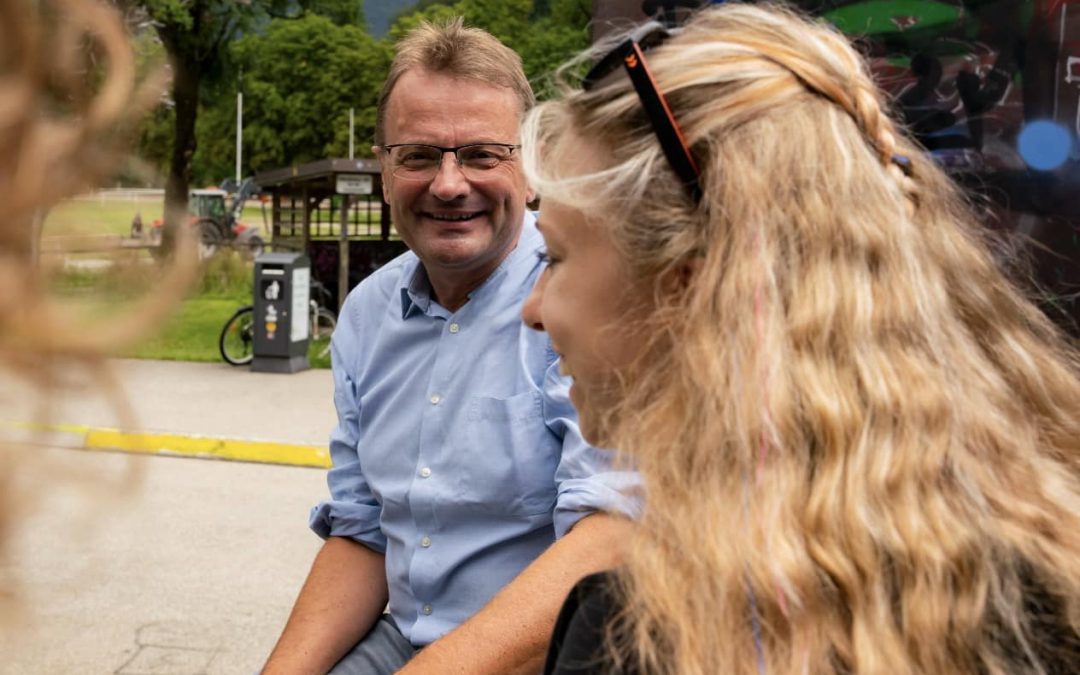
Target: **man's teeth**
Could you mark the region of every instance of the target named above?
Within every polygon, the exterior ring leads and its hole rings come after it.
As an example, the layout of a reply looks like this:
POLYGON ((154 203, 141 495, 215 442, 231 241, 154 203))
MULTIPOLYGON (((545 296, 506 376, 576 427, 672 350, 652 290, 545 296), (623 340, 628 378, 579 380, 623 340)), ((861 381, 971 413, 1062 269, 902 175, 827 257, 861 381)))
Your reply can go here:
POLYGON ((479 211, 474 213, 452 214, 431 214, 431 217, 436 220, 455 222, 469 220, 479 215, 479 211))

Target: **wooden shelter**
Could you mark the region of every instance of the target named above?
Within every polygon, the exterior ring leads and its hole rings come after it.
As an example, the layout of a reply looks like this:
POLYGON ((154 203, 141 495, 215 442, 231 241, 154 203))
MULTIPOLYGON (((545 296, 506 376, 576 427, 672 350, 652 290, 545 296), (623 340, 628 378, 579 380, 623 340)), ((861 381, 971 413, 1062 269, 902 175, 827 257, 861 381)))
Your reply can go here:
POLYGON ((406 250, 406 246, 397 236, 391 224, 389 206, 382 201, 382 180, 378 162, 373 159, 324 159, 300 165, 258 173, 253 177, 264 193, 269 193, 272 204, 272 242, 275 249, 303 251, 311 258, 312 276, 330 290, 339 309, 349 290, 380 266, 406 250))

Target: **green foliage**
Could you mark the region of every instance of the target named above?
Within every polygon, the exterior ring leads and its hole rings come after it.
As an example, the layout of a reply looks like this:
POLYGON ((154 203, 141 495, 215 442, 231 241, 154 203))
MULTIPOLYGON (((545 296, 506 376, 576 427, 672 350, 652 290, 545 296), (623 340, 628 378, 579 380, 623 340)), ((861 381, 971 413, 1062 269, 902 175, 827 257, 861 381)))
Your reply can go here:
MULTIPOLYGON (((296 20, 272 20, 263 34, 247 36, 231 44, 230 57, 243 72, 244 108, 244 174, 329 157, 347 157, 349 108, 355 108, 356 148, 358 156, 370 156, 369 148, 374 128, 375 98, 389 65, 389 46, 370 37, 362 27, 351 25, 337 26, 325 17, 307 14, 296 20)), ((197 176, 231 175, 234 154, 235 94, 223 92, 216 107, 204 109, 199 128, 200 145, 195 164, 197 176)))
POLYGON ((552 76, 555 70, 567 60, 588 46, 589 42, 588 28, 560 24, 552 17, 545 17, 535 23, 536 32, 525 38, 517 49, 522 58, 525 72, 538 98, 542 99, 550 97, 554 91, 552 76))
MULTIPOLYGON (((159 270, 156 265, 143 263, 147 259, 130 252, 124 252, 132 255, 114 255, 109 258, 111 264, 104 267, 86 267, 76 264, 59 266, 48 276, 49 291, 57 297, 72 301, 70 309, 74 315, 92 316, 124 311, 132 301, 152 291, 155 283, 159 277, 159 270)), ((89 260, 101 261, 102 255, 80 256, 68 254, 63 257, 71 263, 85 262, 89 260)))
POLYGON ((592 16, 592 0, 551 0, 550 11, 550 17, 555 25, 568 28, 575 28, 586 31, 592 16))
POLYGON ((445 0, 428 0, 418 4, 416 10, 400 17, 390 29, 391 39, 399 39, 422 21, 439 23, 456 16, 463 16, 467 24, 485 29, 521 55, 524 71, 541 99, 552 91, 547 78, 556 67, 589 45, 588 23, 591 17, 591 2, 587 0, 458 0, 452 3, 445 0))
POLYGON ((336 24, 341 25, 352 25, 364 28, 366 24, 363 4, 363 0, 308 0, 306 7, 307 11, 326 17, 336 24))
MULTIPOLYGON (((172 151, 172 141, 174 137, 175 113, 171 100, 163 98, 155 108, 145 115, 141 121, 136 135, 137 141, 134 153, 139 159, 148 164, 151 171, 157 175, 150 178, 159 179, 168 173, 168 161, 172 151)), ((166 67, 167 55, 159 37, 151 30, 144 29, 133 36, 133 49, 136 60, 137 77, 141 81, 151 73, 166 67)))
POLYGON ((423 21, 440 23, 451 17, 463 16, 469 25, 480 27, 485 29, 510 46, 523 37, 529 28, 529 20, 533 12, 533 0, 459 0, 452 4, 441 2, 420 5, 417 10, 399 18, 391 28, 390 35, 395 41, 423 21))
MULTIPOLYGON (((219 22, 231 20, 233 33, 217 57, 217 75, 202 79, 199 112, 196 124, 197 147, 192 160, 192 184, 211 184, 234 174, 235 152, 236 95, 238 87, 244 92, 244 175, 321 158, 348 156, 348 109, 356 109, 356 155, 367 157, 374 128, 375 100, 390 63, 393 42, 424 20, 436 22, 463 15, 468 24, 486 29, 522 55, 525 71, 541 99, 550 94, 549 73, 587 45, 591 0, 420 0, 415 10, 398 18, 386 40, 374 40, 362 24, 363 6, 361 0, 313 0, 288 4, 280 0, 252 0, 241 16, 240 9, 217 7, 223 0, 145 0, 143 5, 156 7, 154 16, 177 16, 178 8, 201 7, 219 22), (289 18, 270 18, 290 7, 289 18)), ((164 104, 145 119, 140 132, 139 155, 165 174, 174 139, 175 108, 164 104)), ((161 56, 161 43, 155 40, 139 48, 147 61, 161 56)))
POLYGON ((151 170, 161 177, 167 175, 168 171, 169 159, 172 153, 175 122, 175 107, 163 102, 143 118, 139 131, 136 153, 138 158, 148 163, 151 170))
POLYGON ((200 280, 198 289, 200 296, 233 299, 250 303, 252 298, 254 266, 252 261, 238 251, 222 249, 207 262, 200 280))
POLYGON ((430 4, 419 10, 403 14, 392 25, 389 32, 389 38, 393 43, 400 39, 423 21, 440 24, 461 14, 454 9, 453 5, 441 2, 430 4))
POLYGON ((184 30, 190 30, 194 22, 194 16, 188 11, 187 4, 182 0, 143 0, 134 4, 141 5, 152 19, 162 25, 174 25, 184 30))

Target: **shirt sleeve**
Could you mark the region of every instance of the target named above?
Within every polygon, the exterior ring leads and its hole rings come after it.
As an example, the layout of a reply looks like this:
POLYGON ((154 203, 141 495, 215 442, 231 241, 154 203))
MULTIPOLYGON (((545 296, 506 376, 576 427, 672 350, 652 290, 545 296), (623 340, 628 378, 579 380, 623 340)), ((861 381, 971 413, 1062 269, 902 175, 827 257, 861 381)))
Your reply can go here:
POLYGON ((581 518, 599 511, 619 514, 636 519, 640 513, 640 476, 634 471, 617 467, 614 451, 591 446, 582 438, 576 412, 569 399, 570 378, 559 374, 558 360, 547 367, 543 388, 544 417, 548 428, 563 439, 562 454, 556 470, 557 498, 553 517, 556 536, 562 538, 581 518))
POLYGON ((333 466, 326 477, 331 498, 321 502, 311 510, 309 525, 314 532, 324 539, 331 536, 348 537, 380 553, 385 552, 387 541, 379 526, 381 509, 364 476, 358 455, 359 421, 359 398, 353 376, 352 360, 356 358, 359 342, 353 317, 362 315, 355 312, 356 294, 348 298, 341 313, 342 318, 332 338, 331 349, 334 386, 334 400, 338 422, 330 437, 330 450, 333 466))

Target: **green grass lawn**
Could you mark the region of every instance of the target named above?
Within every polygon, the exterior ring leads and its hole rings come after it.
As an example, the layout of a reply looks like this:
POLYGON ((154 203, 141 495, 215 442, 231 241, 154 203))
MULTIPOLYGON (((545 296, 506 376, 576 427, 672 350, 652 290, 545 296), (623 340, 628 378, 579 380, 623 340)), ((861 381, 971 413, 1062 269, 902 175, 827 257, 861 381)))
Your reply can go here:
POLYGON ((245 304, 243 299, 235 299, 204 297, 195 297, 183 302, 161 332, 137 347, 131 355, 136 358, 210 362, 222 361, 218 348, 218 338, 225 323, 240 306, 245 304))
MULTIPOLYGON (((218 348, 219 336, 226 322, 241 305, 250 304, 250 298, 236 299, 205 297, 195 297, 184 302, 159 334, 149 339, 134 350, 129 356, 136 358, 210 362, 223 361, 218 348)), ((313 368, 330 368, 329 354, 320 358, 313 346, 309 354, 309 362, 313 368)))
MULTIPOLYGON (((99 234, 126 235, 130 234, 132 218, 140 212, 145 230, 150 228, 155 219, 162 219, 163 203, 153 201, 80 199, 62 202, 50 210, 43 225, 43 236, 48 237, 52 236, 95 235, 99 234)), ((246 206, 241 216, 241 222, 264 229, 262 209, 256 206, 246 206)), ((269 220, 269 205, 266 213, 269 220)))
MULTIPOLYGON (((220 332, 235 310, 252 302, 252 264, 234 251, 223 250, 206 266, 203 277, 172 317, 159 331, 126 355, 136 358, 214 362, 222 359, 218 350, 220 332)), ((103 270, 61 269, 52 281, 53 291, 62 298, 73 301, 74 310, 92 313, 122 308, 125 300, 152 289, 158 275, 158 268, 145 251, 131 253, 118 264, 103 270)), ((64 202, 54 207, 47 215, 43 228, 43 237, 102 235, 128 236, 133 216, 139 211, 145 228, 150 228, 154 220, 162 217, 163 207, 161 202, 91 198, 64 202)), ((244 208, 240 221, 263 229, 263 210, 258 205, 244 208)), ((312 367, 329 368, 330 356, 318 357, 314 348, 309 356, 312 367)), ((94 258, 99 256, 88 252, 81 257, 94 258)))
MULTIPOLYGON (((226 322, 237 309, 252 302, 252 263, 234 251, 223 251, 208 263, 200 280, 162 328, 124 356, 136 358, 210 362, 223 361, 218 348, 219 336, 226 322)), ((61 269, 51 281, 51 288, 56 295, 71 305, 72 311, 89 315, 102 312, 123 312, 127 301, 152 290, 159 273, 158 265, 150 262, 135 263, 130 262, 99 270, 61 269)), ((326 368, 330 366, 329 355, 319 358, 314 348, 309 356, 312 367, 326 368)))

